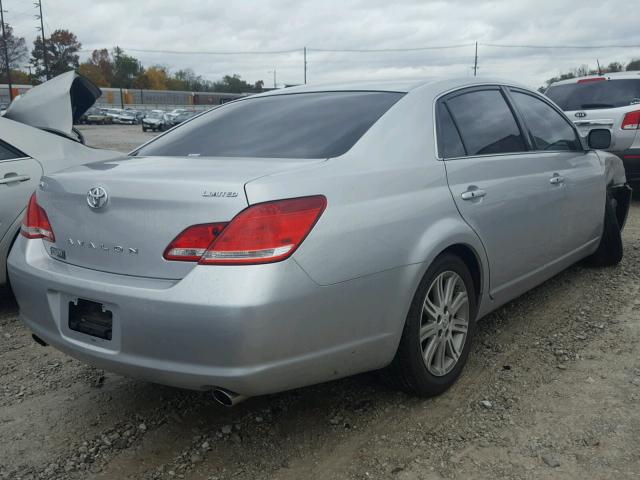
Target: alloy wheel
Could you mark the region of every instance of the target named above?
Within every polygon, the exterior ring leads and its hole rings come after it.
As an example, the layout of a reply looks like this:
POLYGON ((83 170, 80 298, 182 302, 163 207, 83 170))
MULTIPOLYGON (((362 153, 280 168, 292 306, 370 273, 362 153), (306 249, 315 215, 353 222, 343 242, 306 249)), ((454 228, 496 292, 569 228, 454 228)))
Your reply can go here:
POLYGON ((460 275, 452 271, 446 271, 439 274, 430 285, 423 303, 419 339, 425 365, 430 374, 438 377, 446 375, 455 367, 462 353, 466 340, 469 324, 469 301, 467 289, 460 275))

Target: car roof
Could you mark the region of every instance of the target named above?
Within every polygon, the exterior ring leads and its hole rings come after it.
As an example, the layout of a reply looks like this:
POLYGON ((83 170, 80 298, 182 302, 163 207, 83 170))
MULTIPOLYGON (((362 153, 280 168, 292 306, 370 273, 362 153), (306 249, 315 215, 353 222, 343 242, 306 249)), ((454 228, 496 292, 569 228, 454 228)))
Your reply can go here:
POLYGON ((531 90, 531 88, 509 80, 497 78, 473 77, 434 77, 415 80, 373 81, 310 84, 269 91, 259 95, 260 96, 280 95, 284 94, 339 91, 379 91, 407 93, 420 88, 430 87, 442 91, 467 86, 490 84, 510 85, 525 88, 531 90))
POLYGON ((593 75, 578 77, 570 79, 563 80, 550 84, 550 86, 562 85, 567 84, 573 84, 577 83, 581 81, 604 78, 608 80, 633 79, 640 79, 640 71, 626 71, 620 72, 605 73, 601 75, 593 75))

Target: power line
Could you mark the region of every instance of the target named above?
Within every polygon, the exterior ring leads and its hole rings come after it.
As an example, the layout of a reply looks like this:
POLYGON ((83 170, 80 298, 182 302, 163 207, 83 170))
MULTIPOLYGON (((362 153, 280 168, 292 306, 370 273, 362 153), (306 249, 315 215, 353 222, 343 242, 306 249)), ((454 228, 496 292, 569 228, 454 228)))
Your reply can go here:
POLYGON ((474 43, 467 43, 465 44, 444 45, 436 46, 430 46, 407 48, 391 48, 369 49, 329 49, 311 48, 307 48, 308 51, 334 53, 370 53, 393 52, 404 52, 417 51, 432 50, 451 49, 468 47, 474 45, 474 43))
MULTIPOLYGON (((407 48, 391 48, 369 49, 339 49, 317 48, 307 48, 303 47, 295 49, 275 50, 256 50, 212 51, 205 50, 191 51, 179 50, 147 49, 131 48, 123 47, 123 50, 139 53, 152 53, 169 54, 192 55, 267 55, 297 53, 304 53, 305 50, 309 52, 334 53, 371 53, 394 52, 405 52, 433 50, 451 49, 469 47, 475 45, 473 43, 461 44, 417 47, 407 48)), ((82 49, 81 52, 88 52, 93 51, 90 49, 82 49)))
MULTIPOLYGON (((192 51, 186 50, 144 49, 123 47, 124 50, 139 53, 150 53, 184 55, 271 55, 297 53, 313 52, 320 53, 386 53, 454 49, 481 46, 499 48, 555 49, 595 49, 618 48, 640 48, 640 45, 625 44, 619 45, 545 45, 481 43, 470 43, 414 47, 361 49, 351 48, 320 48, 306 47, 278 50, 197 50, 192 51)), ((91 52, 93 49, 82 49, 81 52, 91 52)), ((40 5, 39 1, 36 6, 40 5)))
POLYGON ((515 48, 538 49, 596 49, 619 48, 640 48, 640 44, 638 45, 580 45, 521 45, 499 44, 480 43, 481 46, 501 48, 515 48))
MULTIPOLYGON (((189 51, 167 50, 143 49, 127 48, 123 46, 123 50, 138 53, 150 53, 173 54, 202 55, 264 55, 279 54, 298 53, 302 52, 302 48, 298 49, 285 50, 263 51, 189 51)), ((80 50, 84 52, 93 51, 89 49, 80 50)))

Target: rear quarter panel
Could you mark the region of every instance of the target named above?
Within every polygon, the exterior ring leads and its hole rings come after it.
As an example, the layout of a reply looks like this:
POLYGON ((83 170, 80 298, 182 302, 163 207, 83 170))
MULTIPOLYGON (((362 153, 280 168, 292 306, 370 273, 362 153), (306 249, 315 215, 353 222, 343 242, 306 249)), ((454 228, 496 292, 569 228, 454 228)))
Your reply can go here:
POLYGON ((295 253, 294 258, 315 282, 321 285, 329 285, 412 264, 424 264, 412 284, 416 287, 428 265, 440 252, 452 244, 461 243, 471 246, 480 258, 484 259, 480 241, 459 215, 447 186, 444 164, 435 159, 433 117, 433 93, 427 89, 417 89, 409 93, 395 105, 345 154, 312 168, 290 173, 277 174, 255 180, 245 185, 249 204, 275 199, 320 194, 327 196, 327 208, 309 236, 295 253))

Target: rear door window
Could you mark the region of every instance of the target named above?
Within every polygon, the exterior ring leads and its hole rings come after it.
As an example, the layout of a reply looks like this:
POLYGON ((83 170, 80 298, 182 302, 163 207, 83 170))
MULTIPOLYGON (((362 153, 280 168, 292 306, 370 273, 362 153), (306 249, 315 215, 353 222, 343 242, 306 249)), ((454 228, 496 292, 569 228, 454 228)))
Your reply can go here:
POLYGON ((445 159, 465 156, 466 152, 458 131, 445 104, 442 101, 438 103, 437 112, 437 124, 438 152, 440 157, 445 159))
POLYGON ((468 155, 481 155, 510 153, 526 151, 527 147, 518 125, 500 90, 496 89, 488 89, 486 90, 474 90, 447 99, 446 103, 458 127, 468 155))
POLYGON ((640 104, 640 79, 620 79, 616 80, 591 80, 584 82, 556 85, 549 86, 545 94, 564 111, 615 108, 636 104, 640 104))
POLYGON ((533 144, 535 149, 549 151, 557 150, 564 151, 576 151, 581 149, 575 132, 566 119, 553 108, 542 100, 529 94, 517 91, 511 91, 511 96, 516 107, 522 117, 527 128, 531 135, 533 144))
POLYGON ((2 141, 0 139, 0 161, 26 157, 26 155, 2 141))
POLYGON ((225 105, 190 121, 153 141, 140 149, 136 155, 163 156, 255 157, 274 158, 311 158, 318 159, 340 156, 350 149, 375 122, 405 94, 396 92, 350 91, 289 94, 250 98, 225 105))

